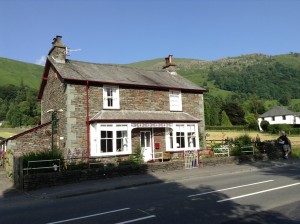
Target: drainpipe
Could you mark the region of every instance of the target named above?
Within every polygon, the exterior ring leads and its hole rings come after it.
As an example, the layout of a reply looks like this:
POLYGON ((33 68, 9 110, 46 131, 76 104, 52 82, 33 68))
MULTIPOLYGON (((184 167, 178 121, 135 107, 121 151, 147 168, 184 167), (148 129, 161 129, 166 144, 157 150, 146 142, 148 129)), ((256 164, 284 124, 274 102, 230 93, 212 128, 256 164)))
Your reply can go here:
POLYGON ((90 157, 90 133, 89 116, 89 97, 88 93, 89 87, 89 83, 90 82, 86 81, 86 122, 87 138, 87 155, 89 161, 90 157))

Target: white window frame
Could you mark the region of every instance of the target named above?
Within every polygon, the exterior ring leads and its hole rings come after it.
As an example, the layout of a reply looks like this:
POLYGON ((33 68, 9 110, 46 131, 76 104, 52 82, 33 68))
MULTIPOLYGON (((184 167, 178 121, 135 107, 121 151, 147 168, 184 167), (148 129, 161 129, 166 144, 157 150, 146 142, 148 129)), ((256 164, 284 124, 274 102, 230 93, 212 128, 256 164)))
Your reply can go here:
POLYGON ((182 111, 182 102, 181 91, 175 90, 169 90, 169 97, 170 111, 182 111))
POLYGON ((119 123, 115 124, 109 123, 98 123, 96 124, 91 124, 90 129, 90 135, 91 139, 90 148, 90 153, 92 157, 100 156, 108 156, 125 155, 130 154, 132 153, 131 144, 131 125, 127 123, 119 123), (104 152, 101 148, 101 131, 112 131, 112 152, 104 152), (117 149, 117 142, 118 138, 117 133, 119 131, 123 131, 122 135, 124 134, 122 141, 123 145, 123 150, 117 149))
POLYGON ((198 124, 196 123, 187 123, 183 124, 177 123, 179 124, 173 124, 171 128, 167 128, 165 129, 166 137, 165 135, 166 143, 166 151, 172 151, 191 150, 195 150, 200 148, 199 139, 198 128, 198 124), (179 138, 183 136, 184 138, 184 147, 180 147, 177 142, 177 137, 179 138))
POLYGON ((119 90, 119 86, 115 86, 105 85, 103 87, 103 108, 106 109, 120 109, 120 103, 119 90), (111 93, 111 95, 108 94, 109 90, 111 93), (110 105, 111 104, 113 105, 110 105))

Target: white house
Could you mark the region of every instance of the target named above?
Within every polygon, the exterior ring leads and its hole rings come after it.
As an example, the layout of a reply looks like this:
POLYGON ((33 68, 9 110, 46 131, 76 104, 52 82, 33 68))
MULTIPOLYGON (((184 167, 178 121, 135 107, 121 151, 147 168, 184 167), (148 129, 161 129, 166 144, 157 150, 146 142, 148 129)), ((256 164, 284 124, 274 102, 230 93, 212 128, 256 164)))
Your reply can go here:
POLYGON ((262 132, 262 129, 260 125, 263 120, 264 122, 264 120, 269 122, 269 124, 300 124, 300 113, 298 112, 293 112, 289 110, 284 107, 280 106, 277 106, 259 116, 258 121, 259 127, 262 132))

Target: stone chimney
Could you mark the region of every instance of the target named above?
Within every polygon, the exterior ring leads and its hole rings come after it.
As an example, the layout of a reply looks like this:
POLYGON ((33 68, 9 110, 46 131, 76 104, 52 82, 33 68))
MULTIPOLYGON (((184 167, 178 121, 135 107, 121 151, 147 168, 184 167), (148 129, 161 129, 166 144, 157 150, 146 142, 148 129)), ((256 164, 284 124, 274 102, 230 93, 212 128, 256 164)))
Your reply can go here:
POLYGON ((58 63, 65 63, 66 57, 66 51, 67 49, 65 45, 61 42, 62 36, 55 36, 57 37, 53 38, 52 47, 48 54, 50 56, 51 56, 54 61, 58 63))
POLYGON ((164 69, 171 73, 172 75, 173 73, 176 74, 176 64, 172 62, 172 59, 173 55, 167 55, 169 56, 165 58, 165 66, 162 68, 164 69))

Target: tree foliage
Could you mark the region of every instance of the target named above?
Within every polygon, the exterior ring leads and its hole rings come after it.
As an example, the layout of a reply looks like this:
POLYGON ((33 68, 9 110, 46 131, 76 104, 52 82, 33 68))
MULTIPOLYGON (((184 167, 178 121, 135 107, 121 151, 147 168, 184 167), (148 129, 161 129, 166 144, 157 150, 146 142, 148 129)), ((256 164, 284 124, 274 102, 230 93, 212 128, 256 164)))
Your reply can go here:
POLYGON ((246 124, 244 116, 245 116, 245 113, 242 107, 235 103, 228 103, 223 105, 222 110, 224 110, 228 116, 232 125, 244 125, 246 124))
POLYGON ((30 87, 23 85, 22 81, 20 86, 9 85, 1 87, 0 92, 0 120, 6 121, 6 125, 12 127, 19 127, 24 126, 35 125, 39 122, 40 110, 40 104, 36 101, 37 91, 30 88, 30 87))
POLYGON ((225 90, 232 91, 237 93, 256 94, 259 98, 268 99, 280 99, 284 95, 289 94, 290 98, 300 98, 300 91, 299 87, 300 79, 300 71, 292 67, 289 67, 270 58, 268 59, 262 60, 254 64, 240 66, 236 68, 232 66, 226 66, 219 68, 209 70, 208 75, 208 81, 214 81, 214 83, 217 87, 225 90))

